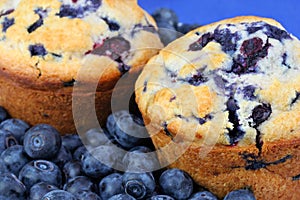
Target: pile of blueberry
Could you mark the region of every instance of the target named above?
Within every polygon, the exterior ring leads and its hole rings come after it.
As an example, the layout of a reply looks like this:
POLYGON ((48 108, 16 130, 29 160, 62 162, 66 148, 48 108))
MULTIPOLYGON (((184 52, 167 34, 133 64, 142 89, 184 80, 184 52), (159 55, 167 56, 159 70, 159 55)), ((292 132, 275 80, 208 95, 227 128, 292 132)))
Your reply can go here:
MULTIPOLYGON (((126 111, 118 111, 108 117, 106 126, 102 129, 90 129, 84 135, 72 134, 61 136, 57 130, 48 124, 39 124, 31 127, 22 120, 10 117, 4 108, 0 106, 0 200, 96 200, 130 200, 138 199, 161 200, 183 199, 200 200, 218 200, 215 195, 194 183, 191 177, 184 171, 177 169, 158 169, 151 172, 149 167, 157 163, 157 157, 144 157, 145 153, 154 151, 153 146, 149 138, 137 138, 135 134, 143 132, 143 129, 139 129, 143 123, 141 119, 126 111), (114 149, 123 149, 123 155, 114 149), (130 131, 130 135, 125 133, 130 131)), ((242 189, 231 192, 226 196, 224 200, 255 199, 250 190, 242 189)))
POLYGON ((159 33, 162 43, 165 45, 182 36, 192 30, 199 27, 201 25, 197 24, 191 24, 179 22, 178 17, 174 11, 170 9, 166 8, 160 8, 153 13, 152 16, 155 20, 159 29, 159 33))

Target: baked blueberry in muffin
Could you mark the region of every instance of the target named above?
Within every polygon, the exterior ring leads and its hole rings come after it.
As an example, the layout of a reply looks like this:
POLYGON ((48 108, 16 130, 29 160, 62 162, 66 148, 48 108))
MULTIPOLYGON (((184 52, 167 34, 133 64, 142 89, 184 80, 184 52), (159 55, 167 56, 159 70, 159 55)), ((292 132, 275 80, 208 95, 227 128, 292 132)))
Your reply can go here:
POLYGON ((201 27, 192 31, 168 45, 159 54, 150 60, 143 70, 136 83, 136 100, 154 144, 158 150, 161 163, 186 170, 197 182, 222 198, 231 190, 247 187, 251 188, 258 199, 269 199, 274 198, 287 199, 300 198, 300 193, 295 190, 300 184, 297 178, 300 171, 299 163, 300 125, 299 99, 300 81, 300 41, 289 33, 275 20, 251 16, 245 16, 225 20, 201 27))

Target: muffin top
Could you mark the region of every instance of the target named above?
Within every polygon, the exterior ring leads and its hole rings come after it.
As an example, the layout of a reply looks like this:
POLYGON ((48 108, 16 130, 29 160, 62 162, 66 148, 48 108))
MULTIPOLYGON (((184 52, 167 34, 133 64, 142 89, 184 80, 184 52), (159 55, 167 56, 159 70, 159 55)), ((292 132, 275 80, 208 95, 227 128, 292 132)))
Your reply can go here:
POLYGON ((5 0, 0 2, 0 72, 25 86, 49 89, 73 85, 77 78, 79 70, 86 69, 92 75, 95 68, 104 71, 99 82, 104 84, 117 79, 126 72, 141 69, 148 59, 157 53, 162 46, 158 36, 155 23, 151 16, 138 6, 136 0, 5 0))
POLYGON ((235 146, 255 145, 261 149, 263 142, 269 142, 299 138, 300 134, 300 104, 298 100, 300 96, 300 41, 289 33, 277 22, 271 19, 251 16, 244 16, 225 20, 195 29, 166 47, 149 61, 143 70, 136 83, 136 100, 151 134, 163 132, 165 136, 159 136, 159 141, 165 144, 169 141, 183 138, 193 141, 194 145, 205 143, 235 146))

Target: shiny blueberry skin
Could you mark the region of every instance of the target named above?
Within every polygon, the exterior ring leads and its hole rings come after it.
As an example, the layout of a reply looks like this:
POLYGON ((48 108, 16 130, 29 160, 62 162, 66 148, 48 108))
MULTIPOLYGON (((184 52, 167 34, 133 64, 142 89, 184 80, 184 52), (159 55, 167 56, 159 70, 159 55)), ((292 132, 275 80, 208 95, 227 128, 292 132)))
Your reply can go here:
POLYGON ((9 117, 9 115, 5 108, 4 109, 1 105, 0 108, 0 124, 9 117))
POLYGON ((87 151, 86 147, 85 146, 81 146, 79 147, 75 150, 73 154, 73 159, 75 160, 79 160, 80 162, 83 156, 87 151))
POLYGON ((36 184, 31 187, 29 193, 29 199, 32 200, 39 200, 47 193, 54 190, 58 190, 58 188, 57 187, 44 182, 40 182, 36 184))
POLYGON ((193 191, 193 182, 191 177, 185 172, 179 169, 173 168, 175 169, 168 169, 162 173, 159 179, 159 184, 165 194, 169 195, 176 199, 186 199, 190 197, 193 191))
POLYGON ((81 163, 81 161, 76 160, 72 160, 68 162, 64 165, 63 170, 62 170, 66 181, 67 180, 68 180, 77 176, 83 175, 81 163))
MULTIPOLYGON (((96 149, 94 149, 91 153, 87 152, 84 155, 82 159, 82 168, 84 173, 90 177, 95 178, 100 178, 105 176, 113 172, 114 171, 113 168, 112 168, 105 164, 99 161, 97 158, 109 159, 109 156, 111 152, 107 151, 101 151, 101 150, 103 146, 101 146, 96 149)), ((106 161, 110 163, 112 162, 110 161, 106 161)))
POLYGON ((108 117, 106 127, 107 125, 107 129, 114 138, 120 145, 126 149, 128 149, 132 148, 141 144, 143 136, 144 138, 148 137, 148 135, 144 128, 133 121, 133 117, 129 114, 129 112, 125 110, 121 110, 116 112, 108 117))
POLYGON ((254 195, 250 190, 246 189, 242 189, 238 190, 235 190, 228 193, 224 198, 224 200, 256 200, 256 199, 254 195))
POLYGON ((62 175, 60 169, 53 163, 49 161, 43 160, 35 160, 37 161, 32 161, 26 164, 21 170, 19 174, 19 180, 23 182, 26 187, 29 188, 35 184, 39 182, 44 182, 55 186, 60 187, 62 183, 62 175))
POLYGON ((41 199, 42 200, 77 200, 77 198, 72 194, 66 191, 62 190, 55 190, 51 191, 45 194, 41 199))
POLYGON ((109 139, 103 129, 98 129, 94 128, 87 131, 83 137, 84 143, 85 145, 89 145, 90 146, 95 147, 106 144, 109 140, 109 139))
POLYGON ((203 191, 195 193, 188 199, 191 200, 218 200, 217 197, 210 192, 208 191, 203 191))
POLYGON ((0 153, 4 152, 3 151, 11 146, 13 146, 19 144, 17 140, 12 134, 12 133, 6 130, 1 130, 0 128, 0 153))
POLYGON ((78 200, 101 200, 101 199, 96 193, 89 191, 80 191, 78 192, 77 192, 74 194, 77 199, 78 200))
POLYGON ((63 188, 64 190, 69 192, 73 194, 74 194, 79 191, 95 191, 95 186, 91 180, 88 177, 84 176, 78 176, 71 179, 65 184, 63 188))
POLYGON ((7 197, 11 199, 23 199, 25 200, 26 187, 25 186, 22 182, 20 182, 14 174, 10 173, 0 174, 0 195, 7 197))
POLYGON ((109 198, 108 200, 135 200, 135 198, 127 194, 118 194, 116 195, 115 195, 109 198))
POLYGON ((68 162, 72 160, 72 155, 70 151, 63 145, 62 145, 55 157, 50 160, 58 166, 58 167, 62 169, 64 165, 68 162))
POLYGON ((149 173, 134 173, 126 172, 123 174, 123 178, 122 180, 124 188, 126 193, 136 198, 137 199, 142 199, 146 197, 148 197, 152 195, 156 187, 155 179, 154 178, 152 174, 153 173, 147 172, 149 173))
POLYGON ((151 197, 150 200, 176 200, 172 197, 167 195, 155 195, 151 197))
POLYGON ((29 162, 29 159, 24 150, 23 146, 19 145, 15 145, 8 148, 4 151, 2 153, 0 157, 0 162, 4 163, 9 172, 10 172, 18 176, 19 172, 24 165, 28 162, 29 162))
POLYGON ((49 125, 44 124, 40 124, 34 126, 28 130, 25 134, 24 141, 23 143, 25 151, 31 158, 36 159, 48 159, 53 157, 57 154, 61 147, 61 138, 59 132, 53 127, 49 125))
POLYGON ((122 174, 118 173, 113 173, 109 175, 108 175, 102 179, 99 183, 99 194, 102 199, 107 199, 117 194, 125 193, 124 192, 124 188, 122 184, 122 174))
POLYGON ((11 132, 18 141, 21 144, 23 141, 24 136, 26 131, 28 130, 30 126, 24 121, 20 119, 13 118, 3 121, 0 125, 0 129, 9 130, 7 131, 11 132))
POLYGON ((81 140, 78 134, 67 134, 69 135, 65 135, 61 137, 62 139, 62 145, 66 147, 70 152, 74 152, 78 147, 83 145, 81 140))

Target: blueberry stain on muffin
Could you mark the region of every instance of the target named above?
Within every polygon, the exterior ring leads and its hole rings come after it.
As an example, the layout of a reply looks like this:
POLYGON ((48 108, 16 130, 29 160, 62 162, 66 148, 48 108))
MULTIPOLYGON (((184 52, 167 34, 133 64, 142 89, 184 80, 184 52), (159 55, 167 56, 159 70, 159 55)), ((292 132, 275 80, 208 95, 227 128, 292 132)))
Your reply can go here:
POLYGON ((0 12, 0 17, 8 15, 12 13, 13 11, 14 13, 14 9, 10 9, 3 12, 0 12))
POLYGON ((120 25, 115 21, 111 20, 107 18, 102 18, 108 26, 110 31, 118 31, 120 29, 120 25))
POLYGON ((15 19, 13 18, 9 18, 5 17, 2 23, 2 32, 6 32, 8 28, 12 26, 15 22, 15 19))
POLYGON ((254 95, 256 88, 256 87, 252 85, 249 85, 245 86, 242 90, 244 98, 250 100, 255 100, 256 98, 255 93, 254 95))
POLYGON ((290 35, 284 30, 280 29, 279 28, 269 24, 265 24, 264 26, 266 29, 265 33, 268 37, 281 41, 284 39, 292 39, 290 35))
POLYGON ((44 21, 43 19, 46 17, 47 17, 47 12, 49 12, 45 9, 39 8, 34 11, 37 15, 38 13, 39 19, 27 28, 28 33, 31 33, 43 25, 44 21))
POLYGON ((232 33, 229 28, 221 29, 218 28, 214 30, 214 37, 215 41, 216 41, 221 44, 222 48, 223 51, 227 53, 227 52, 231 52, 236 50, 236 44, 240 37, 238 33, 236 32, 232 33))
POLYGON ((77 1, 73 1, 73 5, 71 4, 65 4, 61 5, 59 13, 57 13, 58 16, 62 18, 62 17, 77 18, 83 18, 87 13, 92 12, 96 12, 97 10, 101 5, 102 1, 100 0, 86 0, 86 2, 85 3, 81 5, 77 5, 78 2, 77 1))
POLYGON ((251 118, 252 118, 254 123, 254 127, 258 127, 258 126, 269 118, 272 112, 271 105, 269 104, 264 104, 266 103, 259 105, 254 108, 252 113, 251 118))
POLYGON ((300 96, 300 92, 296 91, 295 92, 295 96, 291 101, 290 105, 292 106, 298 101, 300 96))
POLYGON ((40 44, 37 44, 33 45, 29 45, 29 47, 28 48, 31 54, 31 56, 43 56, 47 55, 47 51, 44 46, 45 45, 40 44))
POLYGON ((209 42, 213 41, 214 37, 212 33, 207 33, 203 35, 198 39, 198 40, 190 45, 189 48, 190 51, 196 51, 200 50, 206 46, 209 42))

